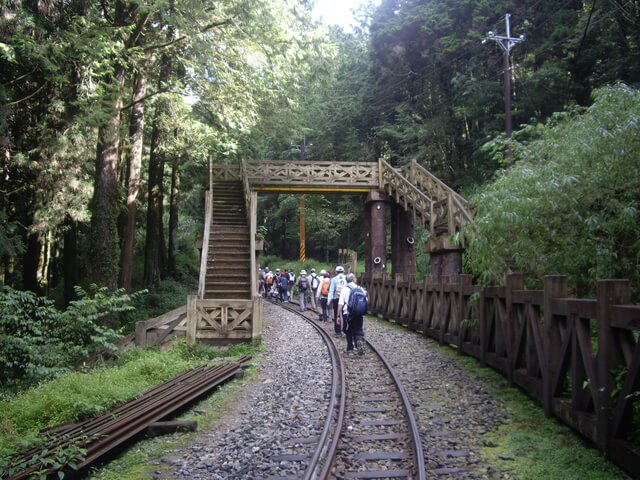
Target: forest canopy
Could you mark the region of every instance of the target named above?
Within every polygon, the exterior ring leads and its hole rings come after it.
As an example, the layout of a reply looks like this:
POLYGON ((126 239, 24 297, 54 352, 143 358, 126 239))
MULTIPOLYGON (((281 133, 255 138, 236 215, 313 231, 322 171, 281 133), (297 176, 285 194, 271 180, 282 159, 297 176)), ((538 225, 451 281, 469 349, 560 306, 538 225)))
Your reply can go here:
MULTIPOLYGON (((75 286, 158 290, 169 280, 193 287, 198 267, 197 238, 201 235, 208 160, 229 163, 240 159, 370 161, 383 158, 398 166, 414 159, 465 196, 475 198, 480 220, 466 265, 478 276, 497 282, 506 271, 523 268, 537 277, 549 272, 571 274, 577 291, 589 291, 596 279, 613 274, 634 278, 638 263, 635 229, 639 219, 632 181, 637 134, 633 112, 640 66, 640 0, 566 0, 384 0, 359 12, 360 27, 348 32, 313 21, 313 0, 200 0, 99 2, 74 0, 67 2, 0 2, 0 284, 52 297, 64 305, 76 299, 75 286), (489 31, 503 33, 508 12, 513 36, 525 35, 509 56, 514 137, 508 149, 504 134, 503 54, 494 42, 483 43, 489 31), (510 243, 514 228, 528 228, 529 236, 510 243), (624 118, 628 129, 611 127, 611 120, 624 118)), ((307 254, 322 259, 336 258, 336 248, 363 248, 358 198, 319 196, 307 202, 314 235, 307 254), (356 212, 339 219, 333 211, 356 212)), ((261 197, 260 216, 272 254, 295 257, 298 214, 293 198, 261 197)))

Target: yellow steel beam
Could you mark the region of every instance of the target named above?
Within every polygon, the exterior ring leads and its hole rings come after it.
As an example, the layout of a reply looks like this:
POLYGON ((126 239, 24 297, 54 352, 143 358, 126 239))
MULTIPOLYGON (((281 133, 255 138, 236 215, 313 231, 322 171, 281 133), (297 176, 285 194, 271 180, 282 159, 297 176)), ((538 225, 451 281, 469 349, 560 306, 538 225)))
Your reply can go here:
POLYGON ((252 189, 259 192, 282 193, 367 193, 378 188, 377 186, 372 186, 368 187, 364 186, 352 187, 344 186, 326 187, 304 186, 252 186, 252 189))

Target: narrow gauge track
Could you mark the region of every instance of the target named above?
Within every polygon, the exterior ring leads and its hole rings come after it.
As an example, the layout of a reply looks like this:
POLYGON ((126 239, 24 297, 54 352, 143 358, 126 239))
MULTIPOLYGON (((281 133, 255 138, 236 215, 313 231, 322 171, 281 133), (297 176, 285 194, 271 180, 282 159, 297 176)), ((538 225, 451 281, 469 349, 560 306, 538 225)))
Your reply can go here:
POLYGON ((324 467, 320 470, 310 463, 310 468, 315 468, 313 472, 308 471, 304 478, 372 479, 401 478, 422 480, 427 477, 422 445, 417 424, 407 395, 392 367, 385 357, 370 341, 366 340, 366 351, 371 353, 361 356, 346 356, 346 363, 338 352, 343 346, 337 346, 333 336, 333 324, 329 322, 318 322, 317 313, 309 311, 302 312, 288 304, 277 303, 283 308, 304 318, 318 330, 324 332, 323 337, 332 345, 328 349, 338 355, 337 362, 344 373, 346 386, 341 389, 347 395, 341 395, 340 405, 347 410, 338 409, 336 416, 340 424, 332 430, 339 433, 332 440, 330 448, 319 444, 318 448, 327 452, 323 459, 324 467))

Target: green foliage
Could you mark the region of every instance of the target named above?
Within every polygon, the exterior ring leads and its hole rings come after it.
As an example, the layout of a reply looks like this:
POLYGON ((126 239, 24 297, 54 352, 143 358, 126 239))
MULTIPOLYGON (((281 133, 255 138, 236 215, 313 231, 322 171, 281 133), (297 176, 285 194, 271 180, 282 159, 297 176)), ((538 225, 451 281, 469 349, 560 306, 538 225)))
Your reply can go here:
MULTIPOLYGON (((102 366, 87 372, 68 372, 56 379, 39 385, 18 395, 0 400, 0 471, 3 478, 10 463, 7 459, 24 450, 43 444, 47 436, 37 435, 40 430, 62 423, 85 420, 132 399, 144 392, 208 360, 223 357, 239 357, 245 355, 255 355, 263 347, 249 344, 237 345, 225 350, 215 350, 200 344, 195 348, 187 348, 185 342, 178 342, 175 347, 162 352, 154 348, 145 349, 135 348, 129 350, 110 368, 102 366)), ((49 462, 56 461, 63 465, 82 459, 84 452, 78 449, 63 449, 28 460, 33 465, 54 466, 49 462)))
POLYGON ((114 342, 120 338, 116 332, 108 328, 100 326, 99 322, 103 317, 131 310, 130 302, 140 296, 142 292, 126 296, 122 291, 110 292, 106 289, 92 286, 88 293, 77 286, 76 291, 79 299, 71 303, 65 311, 58 311, 52 301, 29 292, 17 291, 5 286, 0 292, 0 382, 4 388, 15 389, 31 385, 40 381, 52 378, 69 369, 95 352, 105 349, 115 350, 114 342))
POLYGON ((134 331, 136 322, 142 320, 148 320, 163 314, 186 304, 187 296, 197 293, 197 281, 187 282, 185 281, 181 282, 170 279, 165 279, 160 282, 157 288, 143 295, 138 295, 133 298, 131 304, 134 308, 130 310, 122 316, 121 325, 122 334, 127 334, 134 331))
POLYGON ((512 271, 523 271, 533 275, 539 282, 545 274, 560 273, 569 275, 570 283, 579 295, 593 294, 596 280, 606 278, 629 278, 637 290, 639 276, 640 240, 637 235, 640 204, 639 184, 640 162, 636 153, 640 147, 639 120, 640 92, 622 84, 596 90, 594 104, 584 111, 558 115, 546 124, 527 127, 516 135, 512 144, 515 166, 500 173, 495 181, 480 191, 472 200, 477 210, 471 241, 465 257, 467 267, 485 283, 500 281, 503 275, 512 271), (528 139, 522 142, 518 140, 520 134, 528 139))

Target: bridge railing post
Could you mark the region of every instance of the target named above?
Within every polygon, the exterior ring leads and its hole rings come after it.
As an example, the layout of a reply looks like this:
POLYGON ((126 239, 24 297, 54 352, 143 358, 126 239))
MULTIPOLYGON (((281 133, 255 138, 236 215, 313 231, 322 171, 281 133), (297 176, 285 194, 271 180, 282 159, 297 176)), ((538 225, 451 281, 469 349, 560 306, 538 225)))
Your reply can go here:
POLYGON ((187 319, 186 340, 188 346, 194 346, 196 342, 197 332, 198 317, 196 307, 197 309, 197 297, 193 295, 189 295, 187 299, 187 319))
POLYGON ((614 330, 611 325, 610 306, 627 304, 630 300, 629 285, 629 280, 603 280, 598 282, 597 293, 598 351, 596 356, 597 382, 598 399, 596 440, 599 448, 606 453, 609 449, 612 412, 614 405, 612 394, 615 385, 614 372, 617 368, 627 366, 619 348, 616 343, 616 338, 614 330))
POLYGON ((513 357, 515 351, 517 350, 515 344, 515 326, 517 321, 516 314, 517 310, 514 305, 513 300, 513 290, 523 290, 525 277, 523 273, 511 273, 506 276, 505 289, 505 305, 506 309, 505 336, 505 345, 508 359, 507 368, 507 376, 510 384, 513 385, 514 377, 515 360, 513 357))
POLYGON ((544 347, 545 355, 543 373, 543 381, 544 411, 547 416, 551 416, 553 413, 554 382, 555 376, 559 368, 559 363, 561 352, 562 341, 560 335, 559 326, 553 312, 553 300, 556 298, 563 298, 567 296, 568 288, 567 277, 559 275, 549 275, 544 277, 543 303, 544 315, 544 347))

